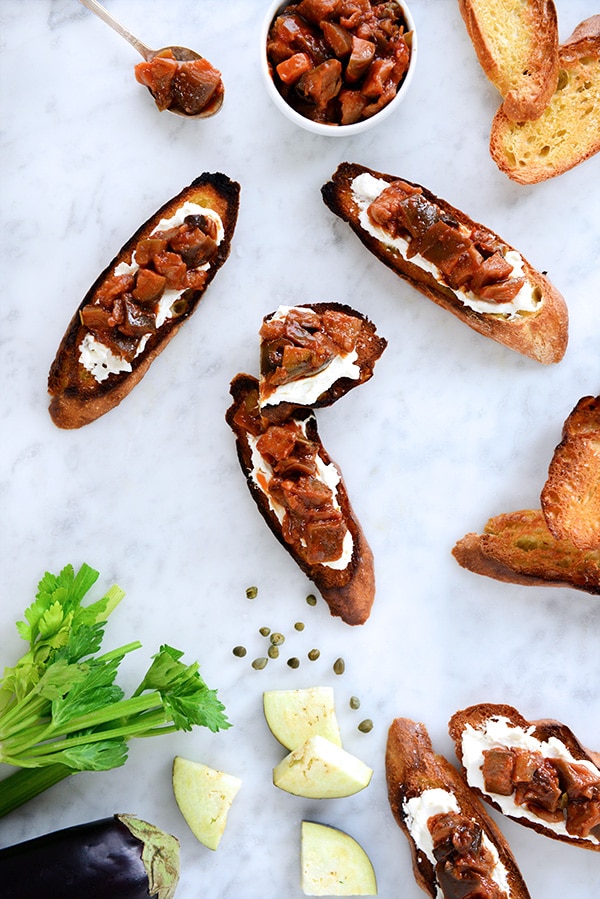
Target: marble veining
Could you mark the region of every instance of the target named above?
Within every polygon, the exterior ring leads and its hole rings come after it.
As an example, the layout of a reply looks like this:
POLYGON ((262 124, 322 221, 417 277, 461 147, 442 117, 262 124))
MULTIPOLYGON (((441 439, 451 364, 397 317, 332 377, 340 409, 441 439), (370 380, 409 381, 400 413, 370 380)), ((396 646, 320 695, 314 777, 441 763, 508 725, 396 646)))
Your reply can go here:
MULTIPOLYGON (((581 396, 600 391, 599 161, 596 157, 556 180, 528 188, 514 184, 497 170, 488 153, 489 126, 499 99, 478 65, 454 0, 412 0, 421 54, 410 93, 396 114, 362 137, 330 141, 299 130, 275 110, 260 82, 258 37, 266 4, 257 0, 106 0, 106 6, 149 46, 182 43, 202 51, 223 73, 227 95, 220 115, 197 123, 159 112, 133 76, 136 52, 74 0, 3 0, 0 9, 2 280, 0 373, 2 601, 0 605, 0 665, 13 664, 23 650, 14 628, 44 571, 86 561, 101 572, 101 587, 117 581, 128 593, 107 630, 107 648, 138 637, 145 647, 124 668, 123 683, 134 682, 160 644, 166 641, 200 660, 204 678, 222 696, 235 727, 217 736, 201 730, 131 745, 127 766, 106 774, 80 774, 0 821, 0 846, 115 812, 135 812, 180 837, 182 849, 181 899, 274 899, 299 897, 299 833, 303 817, 343 828, 362 843, 375 865, 381 899, 423 896, 412 877, 408 847, 387 805, 383 760, 387 728, 395 716, 410 716, 427 724, 437 750, 452 754, 446 724, 454 710, 476 701, 512 702, 529 718, 553 717, 568 723, 585 744, 600 750, 599 600, 571 590, 505 585, 462 571, 449 553, 455 541, 499 512, 536 507, 563 420, 581 396), (257 373, 259 322, 281 303, 343 301, 370 316, 389 343, 372 380, 317 415, 323 442, 340 467, 376 559, 377 595, 370 622, 354 630, 304 602, 311 587, 259 518, 244 484, 225 417, 230 379, 239 371, 257 373), (60 432, 47 415, 46 383, 49 366, 72 313, 99 272, 145 219, 202 171, 223 171, 242 184, 240 215, 230 256, 193 316, 122 406, 81 431, 60 432), (321 202, 320 189, 342 159, 357 162, 422 183, 511 242, 562 290, 570 310, 570 342, 564 361, 549 369, 482 338, 409 287, 376 261, 321 202), (284 755, 261 717, 262 690, 319 684, 334 686, 344 744, 376 770, 370 788, 346 800, 310 802, 279 792, 271 783, 272 766, 284 755), (196 843, 174 803, 169 770, 176 753, 222 768, 244 780, 217 853, 196 843), (264 652, 263 624, 286 633, 286 653, 259 672, 250 667, 251 659, 264 652), (234 659, 230 649, 241 642, 249 648, 246 660, 234 659), (346 673, 334 676, 331 662, 342 654, 346 673), (356 730, 363 716, 375 722, 369 735, 356 730), (302 658, 297 672, 286 667, 287 654, 302 658), (347 706, 353 693, 362 699, 358 713, 347 706), (250 583, 260 588, 253 602, 244 595, 250 583), (312 647, 322 650, 318 661, 306 660, 312 647)), ((500 822, 535 899, 593 899, 600 889, 599 856, 542 837, 504 819, 500 822)), ((586 0, 556 0, 562 39, 596 8, 586 0)))

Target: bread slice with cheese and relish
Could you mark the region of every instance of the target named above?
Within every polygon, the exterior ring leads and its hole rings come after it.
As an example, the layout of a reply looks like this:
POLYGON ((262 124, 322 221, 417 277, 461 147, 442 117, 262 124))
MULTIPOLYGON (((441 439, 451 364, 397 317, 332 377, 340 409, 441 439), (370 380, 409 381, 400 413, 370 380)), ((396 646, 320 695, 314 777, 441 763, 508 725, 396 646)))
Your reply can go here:
POLYGON ((233 401, 226 414, 226 420, 235 435, 238 459, 251 495, 270 530, 320 592, 332 614, 350 625, 363 624, 369 616, 375 595, 375 580, 373 555, 351 506, 342 476, 321 442, 314 413, 311 408, 297 408, 282 422, 271 422, 260 413, 258 378, 239 373, 230 384, 233 401))
POLYGON ((330 302, 291 306, 281 306, 274 312, 264 317, 260 332, 260 361, 259 402, 261 413, 271 421, 284 420, 297 408, 318 408, 330 405, 354 388, 364 383, 372 377, 375 365, 387 345, 387 341, 377 334, 375 326, 367 317, 346 305, 330 302))
POLYGON ((559 362, 565 354, 568 338, 568 313, 564 298, 543 273, 536 271, 523 255, 492 231, 418 184, 356 164, 343 162, 322 189, 323 199, 328 208, 348 224, 360 240, 380 261, 426 296, 479 333, 543 364, 559 362))
POLYGON ((96 280, 78 307, 62 339, 49 373, 48 388, 51 398, 49 413, 59 428, 78 428, 90 423, 119 404, 142 378, 151 364, 195 310, 212 280, 228 257, 238 214, 240 186, 222 173, 204 173, 156 212, 125 244, 117 255, 96 280))
POLYGON ((600 851, 600 771, 598 754, 588 751, 566 725, 551 719, 529 721, 511 705, 481 703, 456 712, 449 721, 449 733, 455 744, 456 753, 469 787, 495 809, 518 823, 556 840, 594 851, 600 851))

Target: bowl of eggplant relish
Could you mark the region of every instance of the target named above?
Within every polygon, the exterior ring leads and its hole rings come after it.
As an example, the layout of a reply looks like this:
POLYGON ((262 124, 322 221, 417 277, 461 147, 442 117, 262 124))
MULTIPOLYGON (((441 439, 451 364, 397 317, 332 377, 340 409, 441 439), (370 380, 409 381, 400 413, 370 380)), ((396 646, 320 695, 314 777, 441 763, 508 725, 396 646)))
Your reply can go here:
POLYGON ((272 100, 288 119, 310 132, 328 136, 348 136, 370 129, 395 111, 407 93, 416 66, 417 44, 414 20, 404 0, 390 0, 378 3, 367 0, 302 0, 285 4, 277 0, 270 4, 261 35, 261 66, 267 91, 272 100))

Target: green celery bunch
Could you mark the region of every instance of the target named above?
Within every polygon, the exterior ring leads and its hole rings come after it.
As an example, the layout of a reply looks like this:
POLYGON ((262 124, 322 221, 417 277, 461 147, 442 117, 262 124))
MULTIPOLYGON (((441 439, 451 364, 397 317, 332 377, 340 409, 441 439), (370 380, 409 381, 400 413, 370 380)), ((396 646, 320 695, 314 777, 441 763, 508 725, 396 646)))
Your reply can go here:
POLYGON ((47 572, 39 583, 36 598, 16 627, 30 648, 13 668, 5 668, 0 684, 0 762, 21 768, 0 782, 0 817, 69 775, 84 770, 107 770, 125 764, 128 738, 145 737, 190 730, 195 725, 205 726, 214 732, 231 726, 215 690, 210 690, 200 676, 198 662, 186 666, 181 660, 183 652, 162 644, 137 689, 128 699, 115 681, 119 666, 124 656, 142 646, 138 640, 98 655, 108 617, 126 594, 115 585, 98 601, 84 606, 82 601, 100 575, 85 563, 76 574, 69 564, 57 576, 47 572))

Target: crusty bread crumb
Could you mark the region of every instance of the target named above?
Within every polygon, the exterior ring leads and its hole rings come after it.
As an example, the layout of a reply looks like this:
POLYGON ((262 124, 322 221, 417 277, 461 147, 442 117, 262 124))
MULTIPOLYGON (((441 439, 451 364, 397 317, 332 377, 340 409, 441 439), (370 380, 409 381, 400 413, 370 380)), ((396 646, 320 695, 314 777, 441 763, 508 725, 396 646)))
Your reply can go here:
POLYGON ((552 96, 557 85, 559 68, 557 15, 553 0, 459 0, 459 8, 483 70, 504 98, 503 111, 511 121, 533 120, 539 117, 552 96))
POLYGON ((557 87, 548 104, 539 117, 533 121, 512 121, 503 107, 498 110, 491 125, 490 152, 499 169, 514 181, 523 184, 532 184, 558 176, 591 157, 600 150, 600 15, 596 15, 580 24, 573 34, 559 49, 560 68, 557 87))
POLYGON ((571 540, 578 549, 600 549, 600 396, 587 396, 579 401, 564 424, 561 442, 556 448, 549 467, 548 478, 541 494, 542 509, 549 529, 555 538, 571 540))
POLYGON ((457 542, 452 552, 459 564, 475 573, 502 581, 524 585, 570 587, 594 594, 600 594, 600 550, 580 550, 570 540, 557 540, 549 531, 542 510, 522 510, 499 515, 490 519, 485 526, 483 534, 470 533, 457 542))

